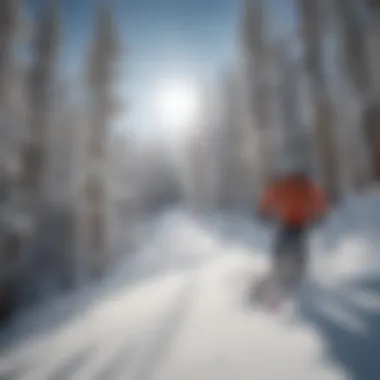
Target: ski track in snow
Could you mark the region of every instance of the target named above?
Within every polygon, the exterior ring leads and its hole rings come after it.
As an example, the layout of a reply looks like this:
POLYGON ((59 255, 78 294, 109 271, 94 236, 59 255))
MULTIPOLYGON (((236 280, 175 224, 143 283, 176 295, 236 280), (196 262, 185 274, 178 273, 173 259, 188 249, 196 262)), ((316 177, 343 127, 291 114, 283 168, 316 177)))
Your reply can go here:
POLYGON ((280 379, 307 380, 374 380, 380 378, 380 364, 376 352, 380 352, 380 267, 376 251, 376 225, 380 227, 380 217, 376 217, 373 208, 380 203, 378 195, 371 195, 360 201, 355 200, 331 217, 331 222, 312 239, 313 258, 311 279, 306 285, 295 302, 279 315, 265 314, 247 301, 244 296, 252 280, 265 270, 268 260, 270 234, 260 225, 249 223, 242 217, 211 217, 196 221, 182 211, 167 212, 155 222, 151 238, 143 251, 130 257, 104 284, 86 289, 30 311, 19 317, 1 337, 0 346, 0 380, 23 380, 145 380, 246 379, 275 380, 280 379), (348 225, 348 215, 360 218, 360 224, 348 225))

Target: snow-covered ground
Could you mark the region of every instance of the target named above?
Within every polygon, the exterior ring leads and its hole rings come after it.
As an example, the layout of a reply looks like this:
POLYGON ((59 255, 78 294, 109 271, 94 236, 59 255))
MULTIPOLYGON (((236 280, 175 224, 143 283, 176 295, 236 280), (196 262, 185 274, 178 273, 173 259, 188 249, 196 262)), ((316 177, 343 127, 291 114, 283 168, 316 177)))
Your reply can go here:
POLYGON ((57 380, 70 379, 151 380, 223 380, 332 379, 375 380, 380 378, 380 257, 378 253, 380 218, 380 197, 375 193, 360 199, 352 199, 332 216, 327 224, 312 236, 311 243, 313 256, 310 280, 289 313, 273 316, 260 312, 244 298, 251 281, 266 269, 271 234, 261 225, 236 216, 219 216, 197 219, 179 210, 169 211, 159 218, 144 249, 120 265, 115 274, 100 285, 82 290, 79 294, 68 296, 24 314, 2 335, 0 357, 0 379, 57 380))

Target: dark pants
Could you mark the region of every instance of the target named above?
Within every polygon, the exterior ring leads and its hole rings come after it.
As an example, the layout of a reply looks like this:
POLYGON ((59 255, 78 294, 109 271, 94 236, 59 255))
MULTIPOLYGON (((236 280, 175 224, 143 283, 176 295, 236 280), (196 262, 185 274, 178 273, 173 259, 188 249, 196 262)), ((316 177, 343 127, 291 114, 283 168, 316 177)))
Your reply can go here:
POLYGON ((285 273, 284 270, 290 269, 292 274, 285 276, 284 282, 288 285, 291 286, 295 285, 301 281, 306 274, 308 257, 309 254, 307 244, 307 235, 306 227, 281 226, 277 232, 275 240, 275 245, 273 255, 273 269, 276 274, 281 274, 285 273))

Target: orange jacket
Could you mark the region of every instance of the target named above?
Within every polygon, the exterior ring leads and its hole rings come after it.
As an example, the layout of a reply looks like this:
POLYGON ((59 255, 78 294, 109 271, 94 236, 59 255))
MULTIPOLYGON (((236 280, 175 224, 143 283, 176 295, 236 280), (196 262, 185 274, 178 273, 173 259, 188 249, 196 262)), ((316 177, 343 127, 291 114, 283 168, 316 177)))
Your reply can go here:
POLYGON ((290 226, 304 226, 314 219, 319 219, 328 211, 329 207, 327 200, 322 190, 315 184, 307 178, 287 177, 289 178, 280 179, 273 182, 264 193, 260 202, 260 212, 262 215, 278 219, 284 224, 290 226))

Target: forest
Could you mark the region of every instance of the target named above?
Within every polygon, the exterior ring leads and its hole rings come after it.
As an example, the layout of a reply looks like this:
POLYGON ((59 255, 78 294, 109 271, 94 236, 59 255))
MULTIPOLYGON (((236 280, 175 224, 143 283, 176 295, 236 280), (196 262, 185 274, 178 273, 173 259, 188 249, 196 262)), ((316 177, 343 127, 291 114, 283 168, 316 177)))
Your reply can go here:
POLYGON ((3 320, 15 311, 65 292, 71 292, 93 281, 99 281, 128 256, 136 253, 144 242, 146 225, 156 214, 174 206, 188 209, 196 214, 231 213, 255 215, 257 198, 267 182, 287 165, 299 161, 327 191, 334 203, 342 203, 349 194, 358 194, 374 187, 380 178, 380 78, 378 66, 380 59, 380 2, 375 0, 293 0, 292 5, 297 22, 289 35, 272 34, 273 19, 265 0, 243 0, 237 25, 236 56, 210 77, 199 78, 202 106, 179 145, 180 154, 172 158, 167 140, 158 134, 146 141, 138 141, 128 128, 115 128, 114 120, 121 111, 127 112, 135 104, 119 97, 115 88, 119 78, 120 57, 124 57, 122 39, 128 44, 128 36, 121 36, 113 7, 105 1, 94 6, 92 30, 79 69, 72 73, 63 72, 60 56, 63 43, 62 12, 59 1, 46 1, 38 15, 32 15, 21 0, 1 0, 0 5, 0 226, 0 313, 3 320))

